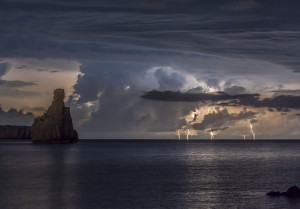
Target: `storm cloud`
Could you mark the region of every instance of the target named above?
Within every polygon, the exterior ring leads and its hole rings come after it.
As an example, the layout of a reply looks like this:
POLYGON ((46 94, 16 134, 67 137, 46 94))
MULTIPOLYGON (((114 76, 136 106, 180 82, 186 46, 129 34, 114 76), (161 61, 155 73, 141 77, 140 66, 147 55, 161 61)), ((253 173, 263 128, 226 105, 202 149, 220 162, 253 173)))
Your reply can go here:
MULTIPOLYGON (((214 104, 230 108, 239 106, 266 107, 281 111, 298 108, 298 96, 294 90, 299 89, 300 71, 300 48, 299 1, 245 0, 214 1, 180 0, 128 0, 102 1, 86 0, 62 1, 40 0, 2 0, 0 4, 0 49, 0 94, 1 100, 6 109, 13 107, 20 109, 27 107, 26 111, 34 111, 39 114, 47 107, 54 88, 65 88, 69 99, 67 103, 71 108, 75 125, 82 137, 110 137, 131 137, 139 131, 139 136, 157 138, 156 133, 173 132, 180 124, 187 123, 182 118, 194 110, 197 105, 214 104)), ((204 116, 199 114, 194 122, 204 116)))
POLYGON ((251 111, 247 111, 247 108, 242 111, 238 113, 229 113, 229 112, 225 107, 224 109, 216 108, 216 110, 204 116, 204 119, 200 122, 202 123, 197 123, 193 124, 193 128, 197 130, 202 130, 209 129, 212 131, 223 130, 228 128, 228 126, 232 126, 237 122, 241 120, 245 120, 252 119, 256 116, 257 113, 251 111))
POLYGON ((3 21, 1 25, 0 46, 3 50, 1 56, 13 56, 45 58, 50 57, 56 58, 85 59, 92 59, 99 58, 106 60, 130 58, 136 60, 138 56, 144 60, 151 56, 165 57, 188 54, 198 56, 203 53, 231 57, 240 57, 265 60, 289 66, 297 72, 299 68, 299 47, 296 43, 299 39, 299 14, 298 9, 300 5, 298 1, 275 2, 270 0, 258 1, 251 0, 209 1, 164 1, 156 2, 130 0, 125 3, 121 0, 111 1, 104 0, 99 3, 91 0, 83 1, 66 1, 62 2, 46 0, 30 1, 0 1, 0 17, 3 21))
POLYGON ((286 95, 281 95, 270 98, 266 98, 262 99, 259 94, 238 94, 234 95, 228 94, 224 92, 208 93, 200 93, 198 94, 177 92, 167 91, 162 92, 154 90, 153 91, 147 92, 140 97, 145 99, 162 101, 183 102, 201 102, 206 103, 210 102, 212 104, 217 104, 223 106, 233 106, 238 105, 242 106, 259 107, 263 107, 274 108, 280 111, 280 110, 290 108, 300 108, 300 96, 286 95), (228 101, 229 102, 223 102, 228 101))
POLYGON ((259 94, 244 94, 230 95, 220 91, 221 92, 211 93, 184 93, 180 92, 164 91, 165 92, 160 91, 152 90, 154 91, 147 92, 141 96, 142 98, 152 100, 166 101, 181 102, 215 102, 227 100, 237 100, 237 99, 245 101, 252 100, 250 101, 256 100, 259 98, 259 94))
POLYGON ((8 87, 18 87, 29 86, 38 85, 34 82, 28 82, 17 80, 8 81, 6 80, 1 80, 0 78, 0 85, 8 87))

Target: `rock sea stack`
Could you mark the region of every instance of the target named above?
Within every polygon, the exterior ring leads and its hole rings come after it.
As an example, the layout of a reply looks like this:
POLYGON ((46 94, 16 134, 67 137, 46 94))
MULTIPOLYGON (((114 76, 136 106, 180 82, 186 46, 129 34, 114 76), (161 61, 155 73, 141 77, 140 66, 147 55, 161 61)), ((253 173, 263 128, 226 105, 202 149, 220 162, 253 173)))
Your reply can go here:
POLYGON ((33 142, 40 143, 72 143, 78 141, 78 136, 77 132, 73 128, 72 120, 69 107, 65 107, 64 102, 65 93, 63 89, 54 89, 54 95, 52 103, 45 114, 41 116, 36 118, 31 128, 31 137, 33 142))
POLYGON ((294 186, 290 187, 286 192, 282 192, 276 191, 278 192, 272 191, 268 192, 266 195, 274 197, 277 196, 283 196, 291 198, 300 198, 300 188, 297 187, 297 186, 294 186))

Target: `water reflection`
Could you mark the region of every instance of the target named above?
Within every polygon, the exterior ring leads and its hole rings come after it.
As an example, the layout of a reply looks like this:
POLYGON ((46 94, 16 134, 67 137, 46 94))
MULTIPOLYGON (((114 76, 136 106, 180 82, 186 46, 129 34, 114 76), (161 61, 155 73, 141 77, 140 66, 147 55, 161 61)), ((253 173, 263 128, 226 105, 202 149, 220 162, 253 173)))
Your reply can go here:
POLYGON ((1 151, 0 164, 1 171, 0 176, 1 181, 0 194, 0 208, 37 208, 37 203, 39 208, 75 208, 73 203, 72 196, 73 191, 72 188, 76 188, 75 182, 73 179, 73 172, 68 160, 74 158, 74 155, 70 151, 71 147, 51 145, 34 145, 30 144, 0 146, 1 151))
POLYGON ((47 175, 49 180, 49 190, 46 191, 48 198, 49 208, 61 208, 63 207, 72 209, 74 207, 73 203, 74 199, 72 199, 75 190, 72 189, 77 187, 72 184, 77 183, 73 179, 74 174, 70 167, 69 158, 74 157, 70 151, 71 147, 68 145, 62 147, 59 145, 51 145, 49 148, 49 163, 47 175))
POLYGON ((272 199, 266 196, 264 192, 274 189, 283 191, 290 186, 299 183, 300 167, 299 163, 300 157, 299 152, 300 144, 277 144, 249 143, 245 147, 245 143, 231 142, 218 143, 168 142, 109 142, 87 143, 81 142, 75 145, 43 145, 21 144, 0 144, 0 151, 0 208, 35 208, 68 208, 74 209, 89 208, 195 208, 299 208, 299 201, 282 198, 272 199))

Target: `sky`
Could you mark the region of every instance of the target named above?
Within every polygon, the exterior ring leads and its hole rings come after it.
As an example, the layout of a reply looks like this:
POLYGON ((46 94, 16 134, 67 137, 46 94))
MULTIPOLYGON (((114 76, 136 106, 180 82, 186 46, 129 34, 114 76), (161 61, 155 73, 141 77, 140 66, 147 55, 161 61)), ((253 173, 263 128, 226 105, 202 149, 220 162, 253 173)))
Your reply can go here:
POLYGON ((82 139, 177 139, 179 134, 182 139, 186 139, 188 132, 190 139, 261 139, 300 139, 300 133, 300 2, 296 0, 231 0, 225 1, 191 0, 66 0, 0 0, 0 125, 31 125, 34 118, 43 114, 51 102, 54 88, 64 88, 66 93, 65 104, 70 107, 74 125, 82 139))

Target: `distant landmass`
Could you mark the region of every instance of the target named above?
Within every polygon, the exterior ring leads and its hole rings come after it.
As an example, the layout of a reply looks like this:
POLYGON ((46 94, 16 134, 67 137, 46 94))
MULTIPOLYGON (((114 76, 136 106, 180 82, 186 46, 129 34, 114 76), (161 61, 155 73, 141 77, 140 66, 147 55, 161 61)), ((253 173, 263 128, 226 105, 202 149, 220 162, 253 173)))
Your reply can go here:
POLYGON ((5 125, 1 125, 0 128, 0 139, 31 139, 31 126, 23 126, 5 125))
POLYGON ((45 114, 39 117, 35 118, 34 123, 30 126, 18 126, 4 125, 0 126, 0 139, 32 139, 33 142, 42 143, 72 143, 78 141, 78 136, 77 131, 73 129, 72 120, 69 107, 65 107, 64 102, 64 98, 65 94, 63 89, 54 89, 54 95, 52 103, 45 114))

